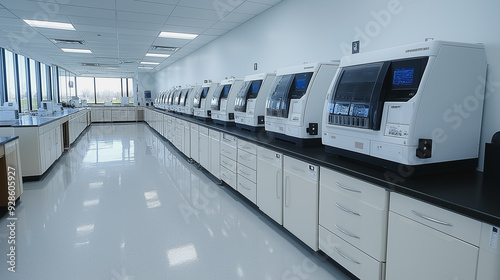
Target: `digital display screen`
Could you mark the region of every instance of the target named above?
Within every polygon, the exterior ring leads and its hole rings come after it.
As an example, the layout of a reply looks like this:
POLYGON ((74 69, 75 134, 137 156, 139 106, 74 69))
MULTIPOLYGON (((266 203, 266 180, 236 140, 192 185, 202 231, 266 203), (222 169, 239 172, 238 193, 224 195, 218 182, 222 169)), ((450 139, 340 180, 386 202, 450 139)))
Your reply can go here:
POLYGON ((396 69, 394 70, 393 81, 393 85, 397 86, 401 86, 412 85, 413 83, 414 74, 415 70, 414 68, 406 68, 402 69, 396 69))
POLYGON ((221 98, 225 99, 228 98, 229 90, 230 92, 231 85, 225 85, 223 89, 223 91, 221 97, 221 98))
POLYGON ((343 103, 336 103, 334 107, 334 112, 332 113, 339 115, 348 115, 349 113, 349 104, 343 103))
POLYGON ((252 87, 252 93, 258 93, 258 92, 260 88, 260 84, 253 84, 252 87))
POLYGON ((306 79, 297 79, 296 82, 296 90, 304 90, 306 87, 306 79))
POLYGON ((365 117, 365 118, 369 116, 370 107, 368 105, 358 104, 351 104, 350 114, 353 116, 358 117, 365 117))

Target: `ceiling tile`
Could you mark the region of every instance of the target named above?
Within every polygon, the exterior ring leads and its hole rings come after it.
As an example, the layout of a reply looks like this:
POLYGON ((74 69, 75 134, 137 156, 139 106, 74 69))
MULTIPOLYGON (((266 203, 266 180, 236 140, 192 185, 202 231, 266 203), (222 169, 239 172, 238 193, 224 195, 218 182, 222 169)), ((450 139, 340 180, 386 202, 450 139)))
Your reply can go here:
POLYGON ((211 28, 203 32, 203 34, 208 35, 214 35, 219 36, 224 34, 229 31, 226 29, 219 29, 211 28))
POLYGON ((249 2, 245 2, 235 9, 233 12, 238 13, 242 13, 256 15, 270 8, 272 6, 271 5, 259 3, 249 2))
POLYGON ((120 11, 127 11, 132 12, 152 14, 161 15, 170 15, 175 7, 174 5, 168 5, 157 3, 148 2, 131 0, 121 0, 117 2, 117 9, 120 11))
POLYGON ((195 8, 189 7, 177 6, 172 13, 171 16, 178 17, 188 18, 201 19, 216 21, 220 20, 220 19, 215 10, 211 9, 205 9, 195 8))
POLYGON ((138 22, 152 23, 163 24, 165 23, 168 17, 167 15, 163 15, 149 14, 132 12, 122 11, 117 11, 117 19, 121 21, 138 22))
POLYGON ((193 19, 177 17, 170 17, 167 21, 165 25, 165 27, 170 27, 175 28, 172 26, 180 26, 199 27, 210 27, 212 26, 217 22, 213 20, 195 19, 193 19))
POLYGON ((83 25, 89 25, 94 26, 93 28, 95 31, 95 26, 110 27, 116 27, 116 20, 112 19, 98 18, 93 18, 77 16, 69 16, 69 18, 75 27, 80 24, 83 25))
POLYGON ((116 14, 115 10, 111 9, 98 8, 80 7, 68 5, 63 5, 62 8, 66 15, 71 16, 77 16, 89 18, 97 18, 114 19, 116 18, 116 14))
MULTIPOLYGON (((118 29, 124 28, 122 29, 133 29, 137 30, 140 29, 144 31, 148 31, 152 32, 152 30, 159 30, 162 28, 163 24, 153 23, 135 22, 131 21, 117 21, 116 23, 118 29)), ((153 32, 156 36, 160 33, 157 32, 153 32)))
POLYGON ((228 22, 218 22, 211 27, 211 28, 220 29, 230 30, 235 28, 241 24, 242 23, 228 22))
POLYGON ((247 21, 254 17, 256 15, 250 14, 235 13, 233 12, 224 17, 222 21, 225 22, 233 22, 242 23, 247 21))
MULTIPOLYGON (((116 9, 115 0, 87 0, 75 1, 65 0, 65 2, 69 2, 66 4, 79 7, 83 7, 98 8, 115 10, 116 9)), ((55 0, 60 2, 62 2, 59 0, 55 0)), ((119 0, 118 2, 122 1, 123 0, 119 0)))

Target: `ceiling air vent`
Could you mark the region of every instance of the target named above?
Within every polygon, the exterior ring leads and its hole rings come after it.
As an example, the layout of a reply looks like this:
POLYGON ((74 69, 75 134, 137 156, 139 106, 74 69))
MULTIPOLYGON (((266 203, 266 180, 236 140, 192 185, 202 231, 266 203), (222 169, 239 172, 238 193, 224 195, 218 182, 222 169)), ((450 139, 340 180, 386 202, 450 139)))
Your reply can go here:
POLYGON ((156 45, 152 45, 152 48, 150 49, 162 51, 174 52, 178 50, 180 48, 175 47, 161 46, 156 45))
POLYGON ((79 45, 83 45, 86 43, 82 40, 78 40, 64 39, 52 39, 50 40, 56 44, 66 44, 79 45))
POLYGON ((100 64, 98 63, 80 63, 81 66, 90 67, 100 67, 100 64))

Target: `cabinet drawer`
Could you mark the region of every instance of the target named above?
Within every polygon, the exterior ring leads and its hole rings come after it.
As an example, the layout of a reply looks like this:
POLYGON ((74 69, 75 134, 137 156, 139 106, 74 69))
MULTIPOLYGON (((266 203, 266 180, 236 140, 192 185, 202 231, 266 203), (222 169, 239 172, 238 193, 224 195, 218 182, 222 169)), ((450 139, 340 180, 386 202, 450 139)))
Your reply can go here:
POLYGON ((387 208, 388 196, 388 192, 383 188, 372 184, 327 168, 321 167, 320 184, 327 186, 331 189, 348 197, 356 200, 360 203, 367 204, 370 206, 377 208, 387 208))
POLYGON ((211 139, 215 140, 220 141, 221 135, 221 133, 217 131, 213 130, 209 130, 209 135, 211 139))
POLYGON ((367 280, 380 280, 384 279, 384 264, 375 260, 369 256, 321 226, 319 228, 319 248, 325 253, 353 274, 360 279, 367 280))
POLYGON ((333 181, 325 183, 322 176, 320 188, 319 217, 319 224, 372 257, 380 261, 385 261, 386 255, 387 227, 389 200, 389 193, 383 189, 376 187, 372 187, 383 192, 381 196, 385 197, 383 204, 376 207, 369 203, 352 197, 345 193, 336 186, 333 181))
POLYGON ((390 210, 396 213, 440 231, 477 246, 479 245, 481 226, 480 222, 438 207, 395 193, 391 193, 390 210))
POLYGON ((247 198, 253 203, 256 204, 256 184, 253 182, 238 174, 238 179, 237 184, 238 182, 237 190, 243 195, 247 198))
POLYGON ((242 164, 238 164, 238 175, 240 175, 253 182, 256 183, 257 175, 257 173, 255 169, 252 169, 242 164))
POLYGON ((226 157, 227 156, 222 155, 220 161, 221 168, 222 167, 224 167, 231 171, 231 172, 236 173, 237 167, 237 165, 235 161, 226 157))
POLYGON ((221 142, 231 147, 236 149, 237 147, 237 138, 226 133, 222 133, 221 140, 221 142))
POLYGON ((223 181, 234 189, 236 189, 236 185, 237 177, 235 173, 231 171, 224 167, 222 167, 220 168, 221 180, 223 181))
POLYGON ((259 146, 258 148, 257 146, 257 151, 258 159, 262 161, 281 168, 282 166, 283 159, 283 155, 272 150, 267 149, 259 146))
POLYGON ((199 132, 204 134, 207 135, 208 135, 208 128, 204 127, 205 126, 200 126, 198 129, 199 132))
POLYGON ((257 146, 255 144, 239 139, 238 140, 238 149, 248 152, 252 154, 256 155, 257 146))
POLYGON ((289 172, 290 173, 295 174, 309 181, 318 183, 319 179, 318 175, 319 173, 319 168, 317 165, 313 165, 303 161, 292 158, 287 156, 284 161, 284 168, 285 172, 289 172))
POLYGON ((257 162, 255 154, 252 154, 243 150, 239 150, 238 153, 238 163, 240 163, 255 170, 256 170, 256 162, 257 162))
POLYGON ((198 132, 199 130, 199 126, 195 124, 191 124, 191 130, 194 131, 198 132))
POLYGON ((237 160, 237 149, 234 147, 227 145, 223 140, 221 143, 221 155, 225 156, 235 161, 237 160))

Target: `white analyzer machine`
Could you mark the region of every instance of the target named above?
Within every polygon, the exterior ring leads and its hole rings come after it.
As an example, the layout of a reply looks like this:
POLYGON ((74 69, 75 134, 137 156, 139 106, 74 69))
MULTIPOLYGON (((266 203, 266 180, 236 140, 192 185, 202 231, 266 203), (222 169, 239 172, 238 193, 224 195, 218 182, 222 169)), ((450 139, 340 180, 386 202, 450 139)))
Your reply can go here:
POLYGON ((191 116, 192 114, 193 116, 193 103, 194 97, 199 87, 200 86, 191 86, 188 91, 188 92, 184 98, 185 99, 181 99, 181 102, 182 108, 180 112, 185 115, 191 116))
POLYGON ((245 77, 244 82, 236 97, 234 108, 235 120, 236 126, 242 129, 253 131, 257 131, 259 129, 264 128, 265 122, 265 106, 267 95, 277 73, 262 73, 260 74, 250 75, 245 77))
POLYGON ((237 79, 233 77, 231 78, 222 80, 219 86, 215 91, 212 98, 211 105, 211 117, 214 123, 226 126, 230 125, 234 125, 234 107, 236 96, 241 87, 243 83, 243 79, 237 79))
POLYGON ((265 129, 267 134, 272 137, 292 142, 298 145, 321 144, 321 131, 322 109, 326 94, 339 65, 338 61, 336 62, 319 62, 278 69, 275 78, 268 95, 266 103, 265 129))
POLYGON ((193 113, 195 117, 200 120, 207 121, 211 119, 211 102, 213 94, 219 85, 218 83, 214 83, 210 80, 205 80, 201 87, 197 91, 194 96, 193 101, 193 113))
POLYGON ((432 171, 438 164, 456 167, 476 166, 478 156, 484 97, 484 89, 487 65, 484 46, 480 44, 469 44, 438 41, 429 41, 420 43, 343 57, 335 79, 331 85, 324 107, 322 144, 326 145, 326 151, 379 165, 396 171, 406 165, 405 172, 417 171, 416 166, 423 172, 432 171))

